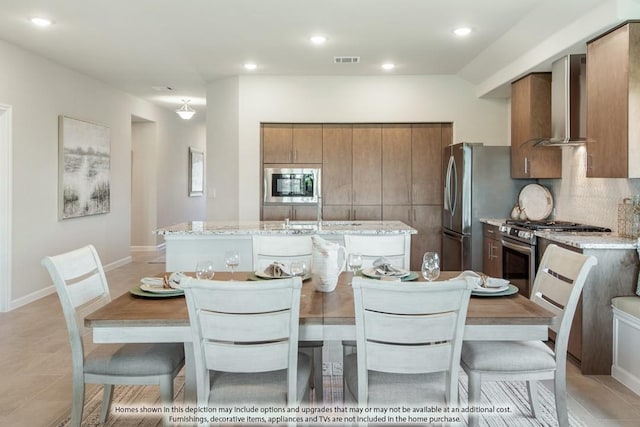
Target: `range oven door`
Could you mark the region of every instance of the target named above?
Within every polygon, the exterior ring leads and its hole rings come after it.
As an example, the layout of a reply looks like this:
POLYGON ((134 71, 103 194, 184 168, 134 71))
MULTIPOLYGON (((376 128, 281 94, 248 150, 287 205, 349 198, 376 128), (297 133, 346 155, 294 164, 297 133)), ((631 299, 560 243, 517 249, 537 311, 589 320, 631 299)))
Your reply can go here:
POLYGON ((535 245, 526 244, 503 236, 502 241, 503 277, 519 288, 519 293, 528 298, 530 297, 531 290, 535 276, 536 268, 536 249, 535 245))

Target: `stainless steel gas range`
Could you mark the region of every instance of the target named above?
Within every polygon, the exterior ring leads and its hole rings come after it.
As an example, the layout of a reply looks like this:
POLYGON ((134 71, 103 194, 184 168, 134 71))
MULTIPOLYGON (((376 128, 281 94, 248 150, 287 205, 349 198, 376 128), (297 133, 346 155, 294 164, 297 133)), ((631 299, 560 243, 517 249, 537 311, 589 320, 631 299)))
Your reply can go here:
POLYGON ((565 221, 528 221, 508 220, 499 227, 502 246, 503 278, 507 279, 519 288, 519 293, 529 298, 537 268, 537 239, 534 231, 567 232, 610 232, 611 229, 565 221))

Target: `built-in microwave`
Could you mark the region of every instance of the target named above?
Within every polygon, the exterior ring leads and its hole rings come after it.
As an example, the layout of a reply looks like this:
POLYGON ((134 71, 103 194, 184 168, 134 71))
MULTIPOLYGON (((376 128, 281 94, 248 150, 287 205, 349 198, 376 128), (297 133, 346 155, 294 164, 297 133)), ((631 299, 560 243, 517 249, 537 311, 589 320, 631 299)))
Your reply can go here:
POLYGON ((321 170, 318 168, 264 168, 264 203, 318 203, 318 199, 320 192, 321 170))

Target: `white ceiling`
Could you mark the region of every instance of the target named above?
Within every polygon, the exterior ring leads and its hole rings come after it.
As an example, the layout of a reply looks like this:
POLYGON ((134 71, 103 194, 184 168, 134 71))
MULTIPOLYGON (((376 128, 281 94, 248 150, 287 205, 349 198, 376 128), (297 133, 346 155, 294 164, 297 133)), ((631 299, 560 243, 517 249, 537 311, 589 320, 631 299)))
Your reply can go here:
POLYGON ((0 38, 142 98, 175 109, 183 98, 191 99, 195 107, 204 108, 207 82, 234 75, 383 75, 457 74, 475 84, 480 84, 542 42, 600 4, 614 2, 600 0, 207 0, 0 0, 0 38), (34 16, 47 16, 56 23, 47 29, 33 27, 28 20, 34 16), (360 64, 333 64, 333 56, 352 55, 361 57, 360 64), (451 31, 458 26, 470 26, 474 33, 465 39, 456 38, 451 31), (307 38, 318 33, 330 38, 324 46, 312 46, 307 38), (380 66, 385 61, 395 62, 396 68, 390 72, 381 71, 380 66), (251 73, 241 66, 248 61, 254 61, 259 67, 251 73), (175 90, 165 93, 154 91, 151 86, 169 86, 175 90))

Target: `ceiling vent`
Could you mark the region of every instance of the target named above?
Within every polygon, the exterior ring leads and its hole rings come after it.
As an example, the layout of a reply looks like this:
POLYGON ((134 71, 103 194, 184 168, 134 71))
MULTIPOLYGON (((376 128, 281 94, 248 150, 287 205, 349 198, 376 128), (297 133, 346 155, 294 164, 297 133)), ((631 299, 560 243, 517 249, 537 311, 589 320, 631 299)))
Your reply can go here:
POLYGON ((336 56, 338 57, 334 57, 334 63, 339 64, 352 64, 359 63, 360 61, 360 57, 354 56, 336 56))

